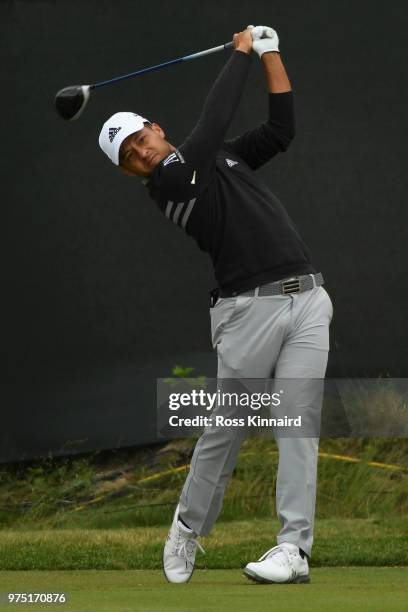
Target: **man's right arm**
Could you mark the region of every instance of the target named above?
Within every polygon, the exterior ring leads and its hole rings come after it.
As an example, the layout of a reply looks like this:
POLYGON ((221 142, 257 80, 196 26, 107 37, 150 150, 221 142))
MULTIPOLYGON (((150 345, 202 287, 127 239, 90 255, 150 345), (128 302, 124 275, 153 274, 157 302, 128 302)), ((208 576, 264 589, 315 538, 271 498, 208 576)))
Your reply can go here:
POLYGON ((228 129, 239 103, 251 62, 249 54, 236 49, 216 80, 206 99, 201 115, 195 127, 180 148, 184 155, 193 155, 197 161, 203 161, 209 156, 214 156, 221 147, 228 129))
POLYGON ((252 60, 250 56, 252 45, 252 39, 249 29, 234 35, 234 51, 214 83, 208 95, 198 122, 191 133, 177 150, 181 154, 170 163, 166 158, 160 165, 157 178, 161 188, 169 199, 179 199, 196 196, 206 187, 212 171, 215 167, 216 154, 222 146, 224 139, 240 100, 243 89, 252 60))

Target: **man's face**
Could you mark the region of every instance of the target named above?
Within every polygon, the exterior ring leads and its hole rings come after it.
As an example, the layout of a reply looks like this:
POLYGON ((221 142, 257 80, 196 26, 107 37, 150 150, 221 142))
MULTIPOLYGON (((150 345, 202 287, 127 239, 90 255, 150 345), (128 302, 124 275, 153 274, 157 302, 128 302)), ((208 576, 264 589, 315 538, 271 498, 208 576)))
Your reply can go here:
POLYGON ((171 145, 165 139, 165 134, 158 124, 153 124, 146 126, 141 130, 130 135, 121 143, 119 158, 120 165, 126 174, 148 177, 153 171, 156 166, 176 148, 171 145))

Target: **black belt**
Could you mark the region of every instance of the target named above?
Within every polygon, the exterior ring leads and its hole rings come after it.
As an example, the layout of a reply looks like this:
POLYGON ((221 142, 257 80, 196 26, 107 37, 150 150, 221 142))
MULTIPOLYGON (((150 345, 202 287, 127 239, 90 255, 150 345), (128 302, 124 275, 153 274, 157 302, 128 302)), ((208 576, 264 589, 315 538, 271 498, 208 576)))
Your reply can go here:
POLYGON ((225 293, 218 288, 215 289, 210 292, 210 306, 214 307, 219 297, 234 297, 238 295, 245 296, 253 296, 257 295, 261 297, 277 295, 286 295, 294 293, 300 293, 314 288, 323 284, 324 280, 321 273, 314 274, 316 275, 311 274, 296 276, 273 282, 258 287, 238 294, 237 292, 231 293, 225 293))

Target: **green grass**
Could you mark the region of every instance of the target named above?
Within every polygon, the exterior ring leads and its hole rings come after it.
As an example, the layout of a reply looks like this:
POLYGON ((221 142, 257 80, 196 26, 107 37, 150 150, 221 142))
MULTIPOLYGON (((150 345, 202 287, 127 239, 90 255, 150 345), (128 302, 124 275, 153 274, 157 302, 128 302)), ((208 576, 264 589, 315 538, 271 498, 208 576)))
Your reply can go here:
MULTIPOLYGON (((166 446, 147 449, 112 452, 102 460, 100 456, 49 460, 24 466, 5 466, 0 473, 0 527, 5 528, 23 529, 78 528, 119 529, 125 527, 167 525, 171 519, 178 496, 183 484, 194 441, 190 439, 177 441, 166 446)), ((320 449, 326 453, 357 457, 361 462, 351 463, 327 457, 320 458, 318 471, 317 518, 372 518, 408 515, 408 440, 322 440, 320 449), (370 461, 402 465, 406 470, 381 469, 370 465, 370 461)), ((274 516, 274 490, 278 458, 274 441, 257 438, 247 440, 244 444, 233 476, 227 490, 220 520, 244 520, 249 516, 260 518, 274 516)))
MULTIPOLYGON (((179 612, 199 611, 204 612, 264 612, 269 609, 277 612, 289 610, 307 612, 360 612, 364 610, 370 612, 406 612, 408 596, 408 568, 362 568, 317 568, 311 572, 312 582, 306 585, 260 585, 247 581, 238 570, 196 571, 188 585, 167 585, 160 571, 119 571, 45 572, 4 572, 0 574, 0 591, 5 592, 66 592, 69 597, 69 604, 57 608, 78 612, 88 612, 93 609, 102 612, 168 612, 172 610, 179 612)), ((54 609, 58 606, 36 606, 36 610, 54 609)), ((30 606, 17 606, 24 609, 30 606)))
MULTIPOLYGON (((96 569, 101 570, 160 569, 162 546, 183 484, 194 440, 179 440, 165 446, 139 450, 120 451, 98 456, 51 460, 19 466, 3 466, 0 475, 0 570, 96 569)), ((370 465, 371 461, 408 467, 408 440, 350 440, 323 440, 319 449, 331 456, 319 459, 316 530, 312 566, 408 566, 408 471, 370 465), (336 459, 334 455, 358 458, 357 463, 336 459)), ((202 569, 236 569, 257 558, 274 543, 279 527, 276 517, 274 486, 278 459, 274 441, 257 438, 244 442, 235 472, 227 489, 222 513, 211 536, 202 540, 208 555, 198 557, 198 567, 202 569)))
MULTIPOLYGON (((81 569, 117 570, 138 569, 160 569, 163 545, 169 526, 107 530, 94 529, 54 530, 2 530, 0 537, 0 570, 58 570, 81 569)), ((312 566, 403 566, 408 565, 408 518, 397 517, 386 521, 370 519, 322 519, 316 521, 312 566)), ((256 560, 263 552, 274 544, 279 527, 276 520, 256 519, 252 520, 218 523, 209 537, 200 539, 207 555, 197 555, 197 567, 203 569, 236 569, 244 566, 251 560, 256 560)))

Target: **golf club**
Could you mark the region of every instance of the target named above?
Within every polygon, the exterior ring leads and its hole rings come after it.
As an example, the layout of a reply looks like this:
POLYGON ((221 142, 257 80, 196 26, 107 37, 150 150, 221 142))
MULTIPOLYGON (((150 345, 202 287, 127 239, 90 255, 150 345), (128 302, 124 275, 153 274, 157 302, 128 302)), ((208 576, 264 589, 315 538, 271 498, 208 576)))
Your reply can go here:
POLYGON ((89 99, 91 91, 124 80, 143 74, 164 68, 168 66, 194 59, 233 47, 232 41, 224 44, 202 51, 168 61, 130 73, 90 85, 76 85, 67 87, 62 89, 56 94, 55 103, 57 113, 63 118, 70 121, 78 119, 82 113, 89 99))

